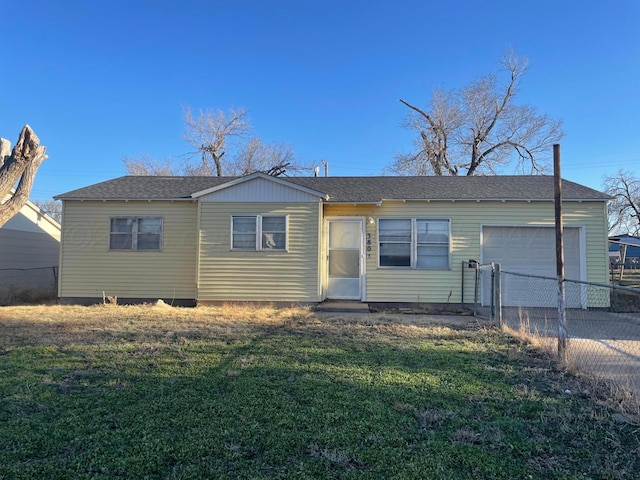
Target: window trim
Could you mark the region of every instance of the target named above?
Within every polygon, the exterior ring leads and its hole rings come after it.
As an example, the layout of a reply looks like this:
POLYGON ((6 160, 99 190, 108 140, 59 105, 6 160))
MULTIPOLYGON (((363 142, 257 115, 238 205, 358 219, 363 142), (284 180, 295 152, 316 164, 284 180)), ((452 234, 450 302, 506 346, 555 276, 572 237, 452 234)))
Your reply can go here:
POLYGON ((253 252, 289 252, 289 214, 276 214, 268 213, 266 214, 232 214, 230 217, 230 251, 253 252), (284 233, 285 237, 284 248, 262 248, 262 239, 263 233, 262 222, 263 218, 268 218, 272 217, 284 218, 285 222, 285 228, 284 233), (234 247, 234 218, 251 218, 255 219, 255 246, 252 248, 246 248, 234 247))
MULTIPOLYGON (((377 267, 381 269, 418 270, 425 270, 440 271, 451 270, 452 259, 451 222, 451 218, 447 217, 378 217, 376 229, 377 231, 377 267), (386 266, 380 264, 381 249, 380 246, 381 242, 380 237, 380 223, 385 220, 409 220, 411 225, 410 256, 410 266, 386 266), (448 226, 447 263, 447 267, 440 268, 424 267, 417 266, 418 256, 418 234, 417 221, 426 222, 446 222, 448 226)), ((425 245, 423 242, 419 245, 425 245)), ((439 245, 444 247, 444 244, 439 245)))
POLYGON ((108 252, 159 252, 163 251, 164 221, 164 217, 157 215, 118 215, 109 217, 108 234, 108 252), (159 245, 157 249, 138 249, 138 221, 141 219, 160 219, 159 245), (136 220, 135 227, 132 231, 132 243, 131 248, 124 249, 112 248, 111 238, 114 233, 112 230, 112 222, 116 219, 129 219, 136 220))

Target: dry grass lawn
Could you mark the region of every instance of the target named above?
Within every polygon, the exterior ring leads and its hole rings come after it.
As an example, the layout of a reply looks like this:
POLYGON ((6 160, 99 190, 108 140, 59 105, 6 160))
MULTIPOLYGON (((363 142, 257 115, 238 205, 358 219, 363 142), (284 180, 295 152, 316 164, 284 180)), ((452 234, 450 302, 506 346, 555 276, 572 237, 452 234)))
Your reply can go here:
POLYGON ((473 318, 378 314, 318 314, 307 308, 280 308, 246 305, 188 308, 149 305, 76 307, 74 306, 0 307, 0 479, 55 478, 292 478, 505 478, 632 478, 640 469, 640 442, 635 425, 592 397, 577 378, 555 368, 552 360, 496 330, 478 324, 473 318))

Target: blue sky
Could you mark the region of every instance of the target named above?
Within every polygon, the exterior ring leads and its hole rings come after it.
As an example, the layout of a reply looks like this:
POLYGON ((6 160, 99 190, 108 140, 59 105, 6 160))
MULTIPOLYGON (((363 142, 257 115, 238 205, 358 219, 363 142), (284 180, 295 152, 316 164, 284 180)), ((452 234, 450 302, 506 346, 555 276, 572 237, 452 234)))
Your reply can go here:
POLYGON ((49 156, 36 177, 31 199, 46 199, 56 194, 125 174, 122 157, 146 153, 159 159, 176 158, 190 150, 183 140, 182 107, 222 109, 241 106, 249 110, 254 132, 265 141, 292 144, 299 158, 309 162, 329 161, 331 175, 380 175, 396 153, 410 150, 413 136, 399 126, 408 110, 397 99, 425 106, 434 87, 460 88, 480 76, 497 71, 499 59, 510 46, 531 61, 517 100, 564 121, 566 135, 562 142, 562 177, 601 189, 603 175, 625 168, 639 174, 640 156, 640 0, 597 1, 585 0, 461 1, 309 1, 301 0, 119 1, 3 0, 0 42, 3 74, 0 78, 0 135, 15 142, 22 125, 29 123, 47 147, 49 156))

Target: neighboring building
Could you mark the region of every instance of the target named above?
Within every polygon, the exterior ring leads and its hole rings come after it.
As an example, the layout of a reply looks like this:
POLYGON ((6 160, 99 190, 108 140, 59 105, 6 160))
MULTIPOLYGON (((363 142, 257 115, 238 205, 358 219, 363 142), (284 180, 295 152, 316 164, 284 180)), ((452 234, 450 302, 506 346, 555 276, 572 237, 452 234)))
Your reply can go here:
POLYGON ((621 254, 622 249, 626 246, 625 262, 624 263, 626 268, 640 268, 640 237, 633 236, 624 234, 626 235, 613 236, 609 237, 609 254, 612 265, 619 266, 622 262, 621 254))
MULTIPOLYGON (((484 263, 500 262, 505 270, 555 276, 554 187, 551 176, 400 177, 272 177, 258 173, 243 177, 168 177, 126 176, 56 196, 63 202, 63 230, 59 292, 62 302, 93 302, 107 296, 117 296, 120 302, 161 299, 176 303, 247 301, 316 303, 328 299, 349 299, 367 302, 461 302, 461 271, 472 258, 484 263)), ((608 274, 606 202, 611 197, 575 183, 563 181, 563 200, 567 278, 606 283, 608 274)), ((539 300, 520 284, 506 285, 507 298, 525 297, 534 306, 539 300)))
POLYGON ((33 301, 57 296, 57 281, 60 247, 61 229, 60 224, 29 200, 19 212, 0 228, 0 304, 5 304, 26 301, 33 301))

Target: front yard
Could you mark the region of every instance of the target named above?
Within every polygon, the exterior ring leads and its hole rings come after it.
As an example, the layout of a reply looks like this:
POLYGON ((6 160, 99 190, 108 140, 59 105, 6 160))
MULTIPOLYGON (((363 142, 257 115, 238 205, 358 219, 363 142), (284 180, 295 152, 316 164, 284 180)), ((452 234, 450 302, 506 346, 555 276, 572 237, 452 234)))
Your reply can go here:
POLYGON ((49 307, 0 307, 0 479, 41 478, 221 478, 381 478, 477 478, 634 478, 640 470, 640 436, 636 427, 594 400, 578 380, 555 369, 551 361, 492 329, 472 323, 454 326, 433 325, 423 316, 373 314, 349 317, 339 314, 315 314, 311 310, 237 307, 183 309, 155 306, 119 306, 49 307))

